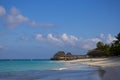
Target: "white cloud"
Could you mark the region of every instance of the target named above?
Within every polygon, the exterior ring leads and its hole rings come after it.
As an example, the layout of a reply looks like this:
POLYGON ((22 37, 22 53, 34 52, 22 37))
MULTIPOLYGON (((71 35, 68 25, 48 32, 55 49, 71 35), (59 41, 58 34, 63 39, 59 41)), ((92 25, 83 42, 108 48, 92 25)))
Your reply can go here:
POLYGON ((0 16, 2 16, 6 15, 6 12, 4 7, 2 6, 0 6, 0 16))
POLYGON ((13 28, 25 23, 25 24, 29 22, 29 19, 21 14, 20 13, 14 6, 12 9, 11 7, 11 14, 7 16, 6 20, 7 24, 7 26, 12 27, 13 27, 13 28))
POLYGON ((43 41, 44 41, 44 39, 42 35, 40 34, 38 34, 35 36, 36 40, 43 41))
POLYGON ((76 44, 79 40, 78 38, 72 35, 70 35, 69 38, 68 42, 72 45, 75 46, 76 44))
POLYGON ((73 47, 76 43, 77 41, 78 43, 78 38, 72 35, 68 35, 65 33, 61 35, 60 39, 64 44, 69 45, 73 45, 73 47))
POLYGON ((20 12, 16 7, 12 7, 10 10, 10 14, 6 14, 6 11, 4 7, 2 6, 0 6, 0 16, 2 16, 3 17, 4 15, 4 19, 3 19, 6 24, 6 26, 10 28, 14 28, 20 26, 21 25, 25 25, 33 27, 52 27, 57 26, 55 24, 45 23, 39 23, 35 21, 34 21, 20 13, 20 12))
POLYGON ((64 33, 61 37, 61 38, 63 41, 67 41, 68 39, 68 38, 67 34, 64 33))
POLYGON ((100 40, 102 39, 97 38, 92 38, 91 40, 96 43, 103 40, 100 40))
POLYGON ((101 34, 99 38, 99 40, 100 38, 102 42, 109 44, 113 41, 117 39, 116 38, 110 34, 104 35, 105 34, 101 34))
POLYGON ((61 44, 62 46, 62 43, 60 39, 53 36, 52 34, 48 34, 47 38, 48 40, 47 41, 57 44, 61 44))
POLYGON ((104 38, 104 34, 100 34, 100 38, 104 38))
POLYGON ((115 40, 117 39, 110 34, 108 34, 108 36, 106 38, 106 43, 110 43, 115 40))
POLYGON ((80 38, 79 38, 75 36, 66 34, 66 33, 61 34, 63 35, 58 36, 54 37, 56 36, 52 36, 54 35, 50 33, 50 35, 49 33, 46 37, 42 38, 44 37, 40 34, 38 34, 36 35, 36 39, 42 42, 44 41, 48 43, 52 43, 52 45, 56 45, 56 44, 60 46, 69 46, 78 48, 87 49, 91 49, 96 47, 96 43, 100 41, 104 42, 105 43, 110 43, 114 40, 116 39, 110 34, 106 36, 103 34, 102 35, 104 35, 104 37, 102 36, 102 38, 100 34, 100 37, 99 38, 95 38, 97 37, 88 39, 80 38))
POLYGON ((87 44, 83 44, 85 45, 81 46, 81 48, 86 49, 92 49, 93 47, 93 45, 87 44))
POLYGON ((70 39, 73 41, 77 41, 78 39, 78 38, 72 35, 71 34, 70 39))
POLYGON ((13 7, 10 9, 10 14, 6 14, 6 12, 5 8, 0 6, 1 10, 0 8, 0 15, 3 15, 4 13, 4 20, 6 24, 7 27, 12 28, 16 27, 22 24, 28 24, 30 20, 29 19, 28 17, 23 16, 17 8, 13 7))

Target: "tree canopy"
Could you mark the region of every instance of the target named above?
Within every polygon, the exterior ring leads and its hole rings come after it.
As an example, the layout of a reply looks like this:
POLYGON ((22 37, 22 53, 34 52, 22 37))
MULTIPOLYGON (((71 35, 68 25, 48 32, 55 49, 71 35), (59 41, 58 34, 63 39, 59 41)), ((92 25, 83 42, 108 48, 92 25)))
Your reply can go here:
POLYGON ((118 33, 116 37, 115 35, 116 40, 115 40, 110 44, 104 44, 103 42, 99 42, 96 44, 96 48, 92 50, 89 50, 87 54, 87 55, 95 57, 96 56, 100 56, 98 57, 103 56, 119 56, 120 54, 120 33, 118 33))
POLYGON ((58 51, 53 57, 53 58, 50 59, 52 60, 64 60, 65 56, 65 52, 63 51, 58 51))

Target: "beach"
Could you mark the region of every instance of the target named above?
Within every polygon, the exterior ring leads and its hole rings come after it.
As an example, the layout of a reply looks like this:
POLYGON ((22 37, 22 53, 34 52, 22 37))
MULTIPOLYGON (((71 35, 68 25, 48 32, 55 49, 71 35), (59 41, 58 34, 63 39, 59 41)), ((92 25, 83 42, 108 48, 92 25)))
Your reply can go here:
POLYGON ((120 78, 120 57, 112 57, 110 58, 96 58, 84 59, 74 60, 69 62, 77 62, 81 64, 85 64, 91 66, 96 66, 100 68, 100 76, 102 74, 101 78, 102 76, 102 80, 119 80, 120 78))

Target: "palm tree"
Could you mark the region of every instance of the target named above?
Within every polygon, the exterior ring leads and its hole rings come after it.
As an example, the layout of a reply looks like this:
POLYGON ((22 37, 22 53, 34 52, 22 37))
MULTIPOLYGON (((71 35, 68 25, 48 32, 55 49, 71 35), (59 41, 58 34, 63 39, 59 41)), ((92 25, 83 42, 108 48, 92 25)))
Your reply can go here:
POLYGON ((115 41, 118 41, 120 44, 120 33, 118 33, 118 35, 116 37, 117 40, 115 41))
POLYGON ((97 46, 96 50, 103 50, 104 48, 104 43, 102 42, 98 42, 96 46, 97 46))
POLYGON ((118 35, 116 37, 117 40, 113 41, 112 45, 110 50, 112 55, 116 56, 120 55, 120 33, 118 33, 118 35))

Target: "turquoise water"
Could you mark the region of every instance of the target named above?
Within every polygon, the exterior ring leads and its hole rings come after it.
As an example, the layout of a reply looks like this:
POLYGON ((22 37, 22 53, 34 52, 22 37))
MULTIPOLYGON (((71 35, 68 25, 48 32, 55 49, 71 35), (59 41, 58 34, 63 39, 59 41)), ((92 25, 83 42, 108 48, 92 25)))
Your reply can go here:
POLYGON ((0 72, 16 71, 20 71, 31 70, 52 70, 56 69, 60 67, 63 67, 61 66, 65 64, 57 61, 44 60, 40 60, 42 61, 0 61, 0 72))
POLYGON ((101 80, 98 73, 98 68, 96 67, 89 66, 73 62, 64 62, 56 61, 44 60, 41 60, 37 61, 0 61, 0 80, 101 80))

